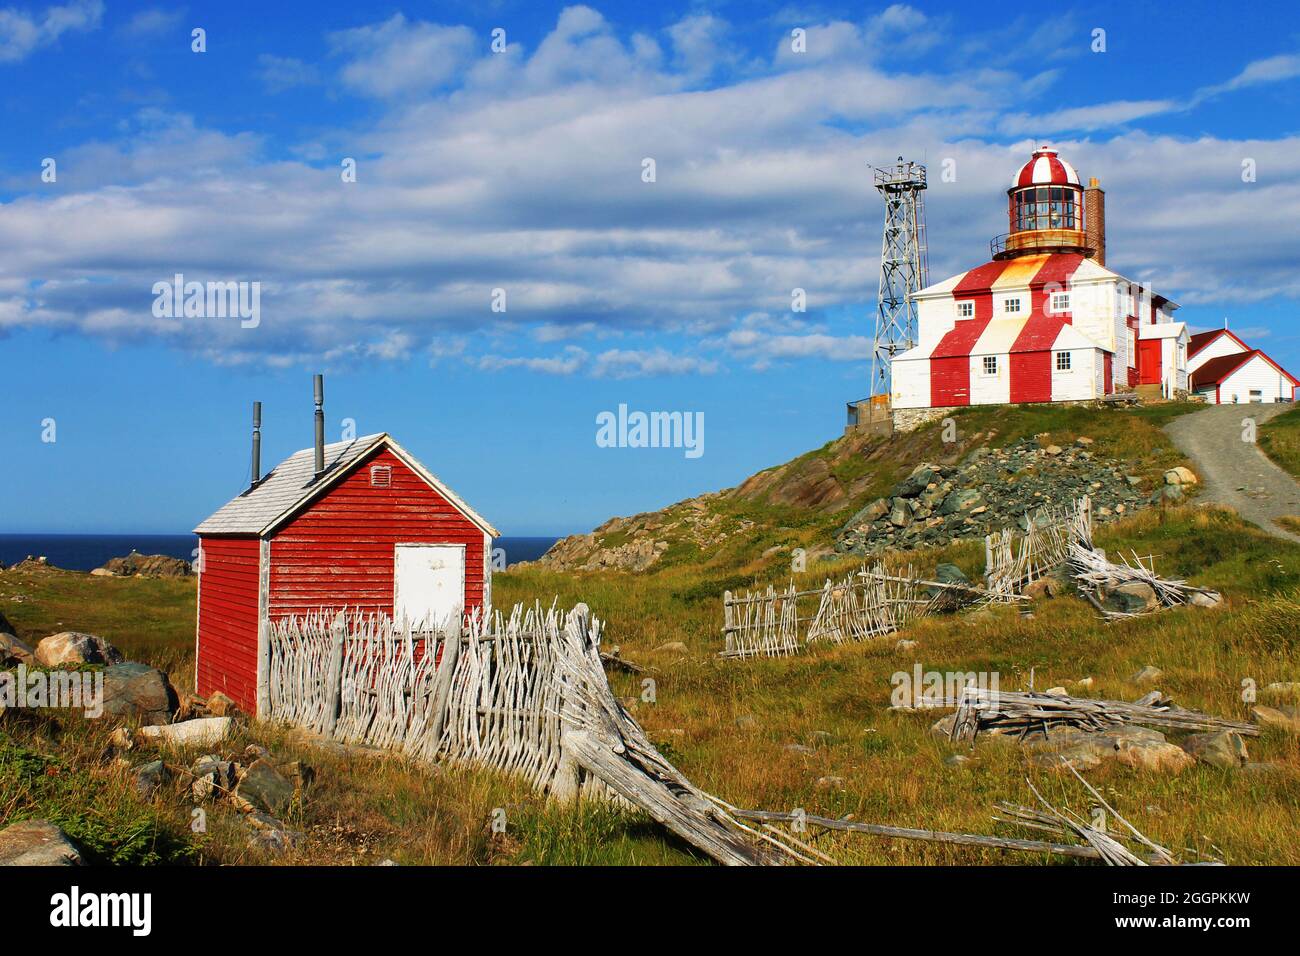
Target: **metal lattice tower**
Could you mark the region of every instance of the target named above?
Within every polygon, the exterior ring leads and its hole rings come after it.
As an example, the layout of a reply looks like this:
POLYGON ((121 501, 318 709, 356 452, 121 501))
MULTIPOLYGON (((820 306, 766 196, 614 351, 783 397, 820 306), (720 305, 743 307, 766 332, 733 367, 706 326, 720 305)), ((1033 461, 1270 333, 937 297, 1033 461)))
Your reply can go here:
POLYGON ((926 189, 926 167, 900 157, 892 169, 874 168, 875 186, 885 199, 885 214, 877 311, 874 334, 871 379, 871 396, 888 395, 890 391, 890 368, 894 356, 916 345, 917 325, 916 305, 910 296, 928 284, 928 262, 922 192, 926 189))

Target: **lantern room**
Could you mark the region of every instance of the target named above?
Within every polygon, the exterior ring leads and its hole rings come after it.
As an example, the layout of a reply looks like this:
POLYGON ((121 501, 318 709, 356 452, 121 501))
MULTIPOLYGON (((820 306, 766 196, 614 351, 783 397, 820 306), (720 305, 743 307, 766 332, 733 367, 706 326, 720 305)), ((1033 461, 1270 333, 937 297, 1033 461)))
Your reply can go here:
POLYGON ((1096 252, 1085 224, 1085 193, 1076 170, 1049 146, 1040 146, 1016 174, 1008 191, 1009 233, 993 239, 992 252, 996 260, 1046 252, 1073 252, 1092 257, 1096 252))

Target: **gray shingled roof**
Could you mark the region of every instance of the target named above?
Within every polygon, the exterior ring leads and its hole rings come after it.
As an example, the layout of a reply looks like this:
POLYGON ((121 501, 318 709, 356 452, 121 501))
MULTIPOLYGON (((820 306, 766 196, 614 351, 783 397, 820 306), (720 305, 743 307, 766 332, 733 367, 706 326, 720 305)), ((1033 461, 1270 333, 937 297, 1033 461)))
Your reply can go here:
POLYGON ((383 433, 327 444, 324 449, 325 473, 319 481, 314 481, 314 448, 309 448, 296 452, 277 466, 253 489, 233 499, 200 524, 194 531, 198 534, 260 534, 280 517, 293 510, 341 471, 364 456, 388 436, 383 433))

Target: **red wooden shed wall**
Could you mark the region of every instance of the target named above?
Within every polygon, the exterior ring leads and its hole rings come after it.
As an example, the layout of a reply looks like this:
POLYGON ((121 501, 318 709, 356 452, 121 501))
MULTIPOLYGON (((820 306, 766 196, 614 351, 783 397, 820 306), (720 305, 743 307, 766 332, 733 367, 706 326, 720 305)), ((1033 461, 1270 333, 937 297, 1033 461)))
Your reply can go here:
POLYGON ((381 449, 274 534, 271 541, 269 610, 272 618, 304 614, 324 607, 393 613, 394 545, 398 543, 461 543, 466 545, 465 610, 482 604, 485 550, 484 533, 427 484, 388 449, 381 449), (392 466, 391 485, 383 489, 370 486, 370 468, 376 464, 392 466))
POLYGON ((221 690, 249 713, 255 712, 256 697, 259 576, 259 540, 255 538, 224 538, 206 537, 201 540, 202 554, 198 616, 198 636, 196 662, 196 690, 204 697, 221 690))

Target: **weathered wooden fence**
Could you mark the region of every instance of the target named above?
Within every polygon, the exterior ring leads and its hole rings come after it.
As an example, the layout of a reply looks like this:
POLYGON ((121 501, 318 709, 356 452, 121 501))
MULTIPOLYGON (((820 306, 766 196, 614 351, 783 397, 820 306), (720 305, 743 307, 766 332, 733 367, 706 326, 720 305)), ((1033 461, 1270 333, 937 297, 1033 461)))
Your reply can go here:
POLYGON ((270 622, 270 718, 340 739, 385 747, 415 758, 493 768, 521 775, 539 789, 564 802, 583 796, 624 799, 717 861, 729 864, 811 862, 795 845, 758 832, 731 815, 720 802, 696 788, 660 754, 610 690, 600 658, 601 623, 581 603, 567 613, 551 608, 516 606, 507 618, 493 612, 471 616, 463 628, 423 631, 400 625, 383 615, 319 614, 270 622))
POLYGON ((1029 584, 1061 568, 1067 560, 1071 541, 1085 540, 1090 543, 1092 536, 1090 499, 1086 496, 1057 509, 1045 508, 1029 518, 1027 531, 1009 529, 986 536, 985 543, 986 560, 985 579, 988 590, 1003 594, 1019 594, 1029 584))
POLYGON ((799 653, 808 644, 820 641, 834 643, 866 641, 893 633, 919 617, 976 603, 1018 600, 1014 595, 990 591, 970 585, 927 580, 918 577, 910 567, 893 574, 880 564, 851 573, 839 581, 826 580, 822 588, 800 591, 792 584, 782 592, 770 586, 765 590, 736 595, 727 590, 723 596, 724 657, 784 656, 799 653))

